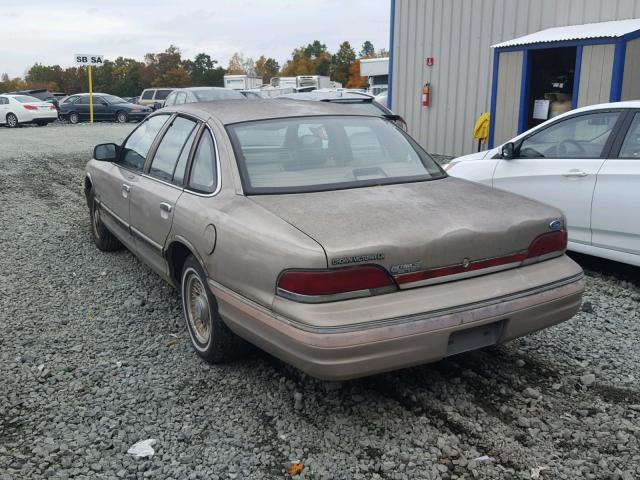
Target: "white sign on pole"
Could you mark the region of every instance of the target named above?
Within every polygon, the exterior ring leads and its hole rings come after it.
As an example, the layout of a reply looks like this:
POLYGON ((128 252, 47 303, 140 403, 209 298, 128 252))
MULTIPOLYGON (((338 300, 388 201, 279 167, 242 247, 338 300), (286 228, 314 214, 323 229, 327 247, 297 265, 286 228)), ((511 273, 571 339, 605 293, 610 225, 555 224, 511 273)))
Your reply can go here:
POLYGON ((88 54, 77 54, 73 57, 75 58, 75 63, 81 65, 90 65, 99 66, 103 65, 104 61, 104 55, 88 54))

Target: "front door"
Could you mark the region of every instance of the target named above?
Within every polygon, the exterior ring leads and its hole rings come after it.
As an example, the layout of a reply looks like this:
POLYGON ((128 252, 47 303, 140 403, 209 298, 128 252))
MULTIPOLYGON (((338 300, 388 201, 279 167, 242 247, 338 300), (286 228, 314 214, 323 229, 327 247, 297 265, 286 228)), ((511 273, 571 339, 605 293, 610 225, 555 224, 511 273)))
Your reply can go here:
POLYGON ((604 162, 603 154, 609 146, 609 139, 621 116, 620 111, 602 111, 573 116, 556 122, 524 138, 516 149, 516 158, 499 160, 494 173, 493 186, 532 198, 559 208, 566 215, 569 241, 589 245, 591 244, 591 205, 597 174, 604 162))
POLYGON ((165 132, 157 147, 150 163, 132 195, 131 212, 132 232, 135 238, 137 254, 162 275, 167 273, 163 254, 165 243, 171 229, 176 204, 183 191, 184 174, 197 126, 197 121, 182 117, 175 117, 165 132))
POLYGON ((133 251, 135 247, 131 231, 130 199, 140 184, 147 155, 157 135, 170 115, 158 115, 150 118, 141 123, 127 139, 123 145, 118 161, 113 163, 101 162, 95 173, 98 177, 93 180, 101 207, 102 218, 107 227, 133 251))
MULTIPOLYGON (((614 151, 612 157, 606 160, 598 175, 593 201, 592 223, 593 237, 593 246, 605 248, 633 254, 640 255, 640 111, 634 115, 629 129, 618 151, 614 151)), ((636 261, 640 262, 640 256, 636 261)))

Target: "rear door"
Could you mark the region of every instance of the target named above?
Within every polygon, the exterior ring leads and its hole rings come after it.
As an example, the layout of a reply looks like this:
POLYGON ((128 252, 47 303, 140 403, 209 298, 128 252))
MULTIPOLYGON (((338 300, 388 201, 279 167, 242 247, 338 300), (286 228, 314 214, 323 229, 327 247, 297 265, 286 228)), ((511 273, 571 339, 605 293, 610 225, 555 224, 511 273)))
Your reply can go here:
POLYGON ((603 164, 605 155, 610 148, 613 138, 612 133, 617 127, 622 116, 620 111, 604 111, 600 110, 577 115, 562 119, 524 138, 516 150, 516 158, 499 160, 494 173, 493 186, 529 197, 554 206, 562 210, 566 216, 570 242, 591 245, 591 204, 596 181, 596 176, 603 164))
POLYGON ((604 163, 598 175, 593 200, 592 225, 593 235, 593 246, 634 254, 640 256, 640 111, 632 111, 627 122, 630 126, 626 132, 622 132, 609 158, 604 163))
POLYGON ((0 124, 4 124, 6 121, 6 116, 8 112, 8 106, 9 102, 8 98, 0 96, 0 124))
POLYGON ((138 255, 159 273, 167 273, 163 253, 165 242, 171 228, 176 204, 183 191, 183 185, 187 163, 198 125, 196 120, 176 115, 163 129, 162 137, 145 169, 145 174, 141 177, 131 198, 131 229, 134 236, 138 255))

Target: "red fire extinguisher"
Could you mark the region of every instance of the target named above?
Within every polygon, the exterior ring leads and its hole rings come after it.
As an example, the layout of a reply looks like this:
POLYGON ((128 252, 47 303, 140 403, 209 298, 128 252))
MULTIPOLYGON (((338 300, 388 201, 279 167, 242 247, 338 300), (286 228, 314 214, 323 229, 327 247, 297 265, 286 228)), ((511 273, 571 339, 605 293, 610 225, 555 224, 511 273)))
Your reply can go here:
POLYGON ((429 107, 430 105, 430 96, 431 90, 430 83, 426 83, 423 88, 422 91, 422 106, 425 107, 429 107))

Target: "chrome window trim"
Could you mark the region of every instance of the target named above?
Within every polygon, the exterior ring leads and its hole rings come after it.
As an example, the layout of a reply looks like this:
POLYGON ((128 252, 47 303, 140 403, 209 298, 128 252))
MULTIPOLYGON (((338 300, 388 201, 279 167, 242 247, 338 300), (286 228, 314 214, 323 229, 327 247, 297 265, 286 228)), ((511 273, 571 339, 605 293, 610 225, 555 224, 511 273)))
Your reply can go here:
MULTIPOLYGON (((189 188, 188 184, 190 179, 188 177, 183 189, 184 193, 188 193, 196 196, 205 197, 212 197, 217 195, 220 191, 222 186, 221 183, 220 155, 219 154, 218 143, 211 127, 209 126, 207 121, 203 121, 204 129, 208 129, 212 137, 214 143, 214 147, 216 158, 216 168, 217 172, 216 177, 217 184, 216 188, 214 192, 205 194, 206 193, 197 192, 189 188)), ((194 158, 197 151, 197 147, 195 152, 194 150, 194 158)), ((190 167, 193 163, 193 158, 192 157, 190 167)), ((199 139, 200 141, 202 138, 202 134, 199 139)), ((189 170, 189 175, 191 172, 189 170)))

